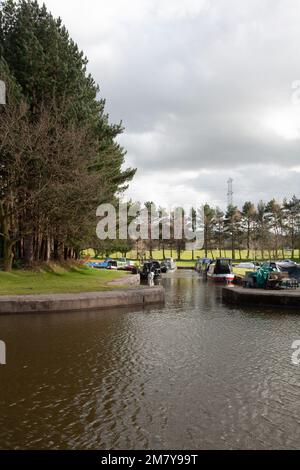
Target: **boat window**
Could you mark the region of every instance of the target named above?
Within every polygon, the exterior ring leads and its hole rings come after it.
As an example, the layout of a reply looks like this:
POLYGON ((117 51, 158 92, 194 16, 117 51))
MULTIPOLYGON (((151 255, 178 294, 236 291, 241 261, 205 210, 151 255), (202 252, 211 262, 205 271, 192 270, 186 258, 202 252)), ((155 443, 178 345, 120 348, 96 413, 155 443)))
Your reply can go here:
POLYGON ((230 274, 231 272, 231 265, 229 260, 218 260, 216 264, 215 274, 230 274))

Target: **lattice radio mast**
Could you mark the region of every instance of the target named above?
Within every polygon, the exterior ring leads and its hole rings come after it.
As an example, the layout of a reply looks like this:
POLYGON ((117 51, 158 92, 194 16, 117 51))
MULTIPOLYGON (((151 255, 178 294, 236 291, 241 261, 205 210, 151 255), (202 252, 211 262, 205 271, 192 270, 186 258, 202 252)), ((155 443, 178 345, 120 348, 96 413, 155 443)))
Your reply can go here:
POLYGON ((230 178, 227 183, 228 185, 228 195, 227 193, 228 199, 228 207, 231 206, 233 206, 233 180, 234 179, 230 178))

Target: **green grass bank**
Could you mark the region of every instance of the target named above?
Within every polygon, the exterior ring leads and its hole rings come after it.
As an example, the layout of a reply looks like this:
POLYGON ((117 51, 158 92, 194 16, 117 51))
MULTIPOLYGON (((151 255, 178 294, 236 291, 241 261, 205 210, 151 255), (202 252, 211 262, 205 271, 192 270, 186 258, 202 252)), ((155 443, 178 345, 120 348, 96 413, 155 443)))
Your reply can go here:
POLYGON ((44 294, 67 293, 72 293, 93 292, 111 290, 121 286, 112 286, 107 284, 122 277, 129 273, 104 270, 99 270, 93 269, 83 266, 75 266, 67 268, 58 266, 48 266, 36 272, 32 271, 16 270, 11 273, 0 272, 0 295, 25 295, 44 294))

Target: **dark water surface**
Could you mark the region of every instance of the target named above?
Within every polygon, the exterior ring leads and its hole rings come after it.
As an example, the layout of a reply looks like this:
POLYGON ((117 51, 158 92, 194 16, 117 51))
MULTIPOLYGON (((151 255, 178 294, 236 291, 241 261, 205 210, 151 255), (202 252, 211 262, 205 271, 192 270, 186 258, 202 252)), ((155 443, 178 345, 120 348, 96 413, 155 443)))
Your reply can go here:
POLYGON ((293 341, 300 339, 300 311, 285 313, 279 311, 230 308, 221 304, 220 288, 205 283, 193 272, 180 272, 162 280, 166 288, 167 302, 165 308, 156 307, 145 310, 126 310, 64 314, 9 316, 0 317, 0 339, 7 343, 7 366, 0 366, 0 448, 73 449, 201 449, 300 448, 300 367, 293 366, 291 360, 293 341))

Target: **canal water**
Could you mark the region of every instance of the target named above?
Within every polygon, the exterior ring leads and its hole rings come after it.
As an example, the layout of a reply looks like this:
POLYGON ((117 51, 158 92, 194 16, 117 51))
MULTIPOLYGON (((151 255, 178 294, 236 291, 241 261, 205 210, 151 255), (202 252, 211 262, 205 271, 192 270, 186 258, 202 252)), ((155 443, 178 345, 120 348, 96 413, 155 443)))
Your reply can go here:
POLYGON ((150 307, 145 310, 122 310, 42 315, 0 316, 0 339, 5 341, 7 346, 7 366, 0 366, 0 449, 245 449, 300 448, 300 366, 291 365, 292 343, 300 337, 300 310, 286 313, 280 311, 234 308, 222 305, 220 288, 206 283, 194 272, 180 272, 165 277, 162 282, 166 289, 166 307, 150 307))

